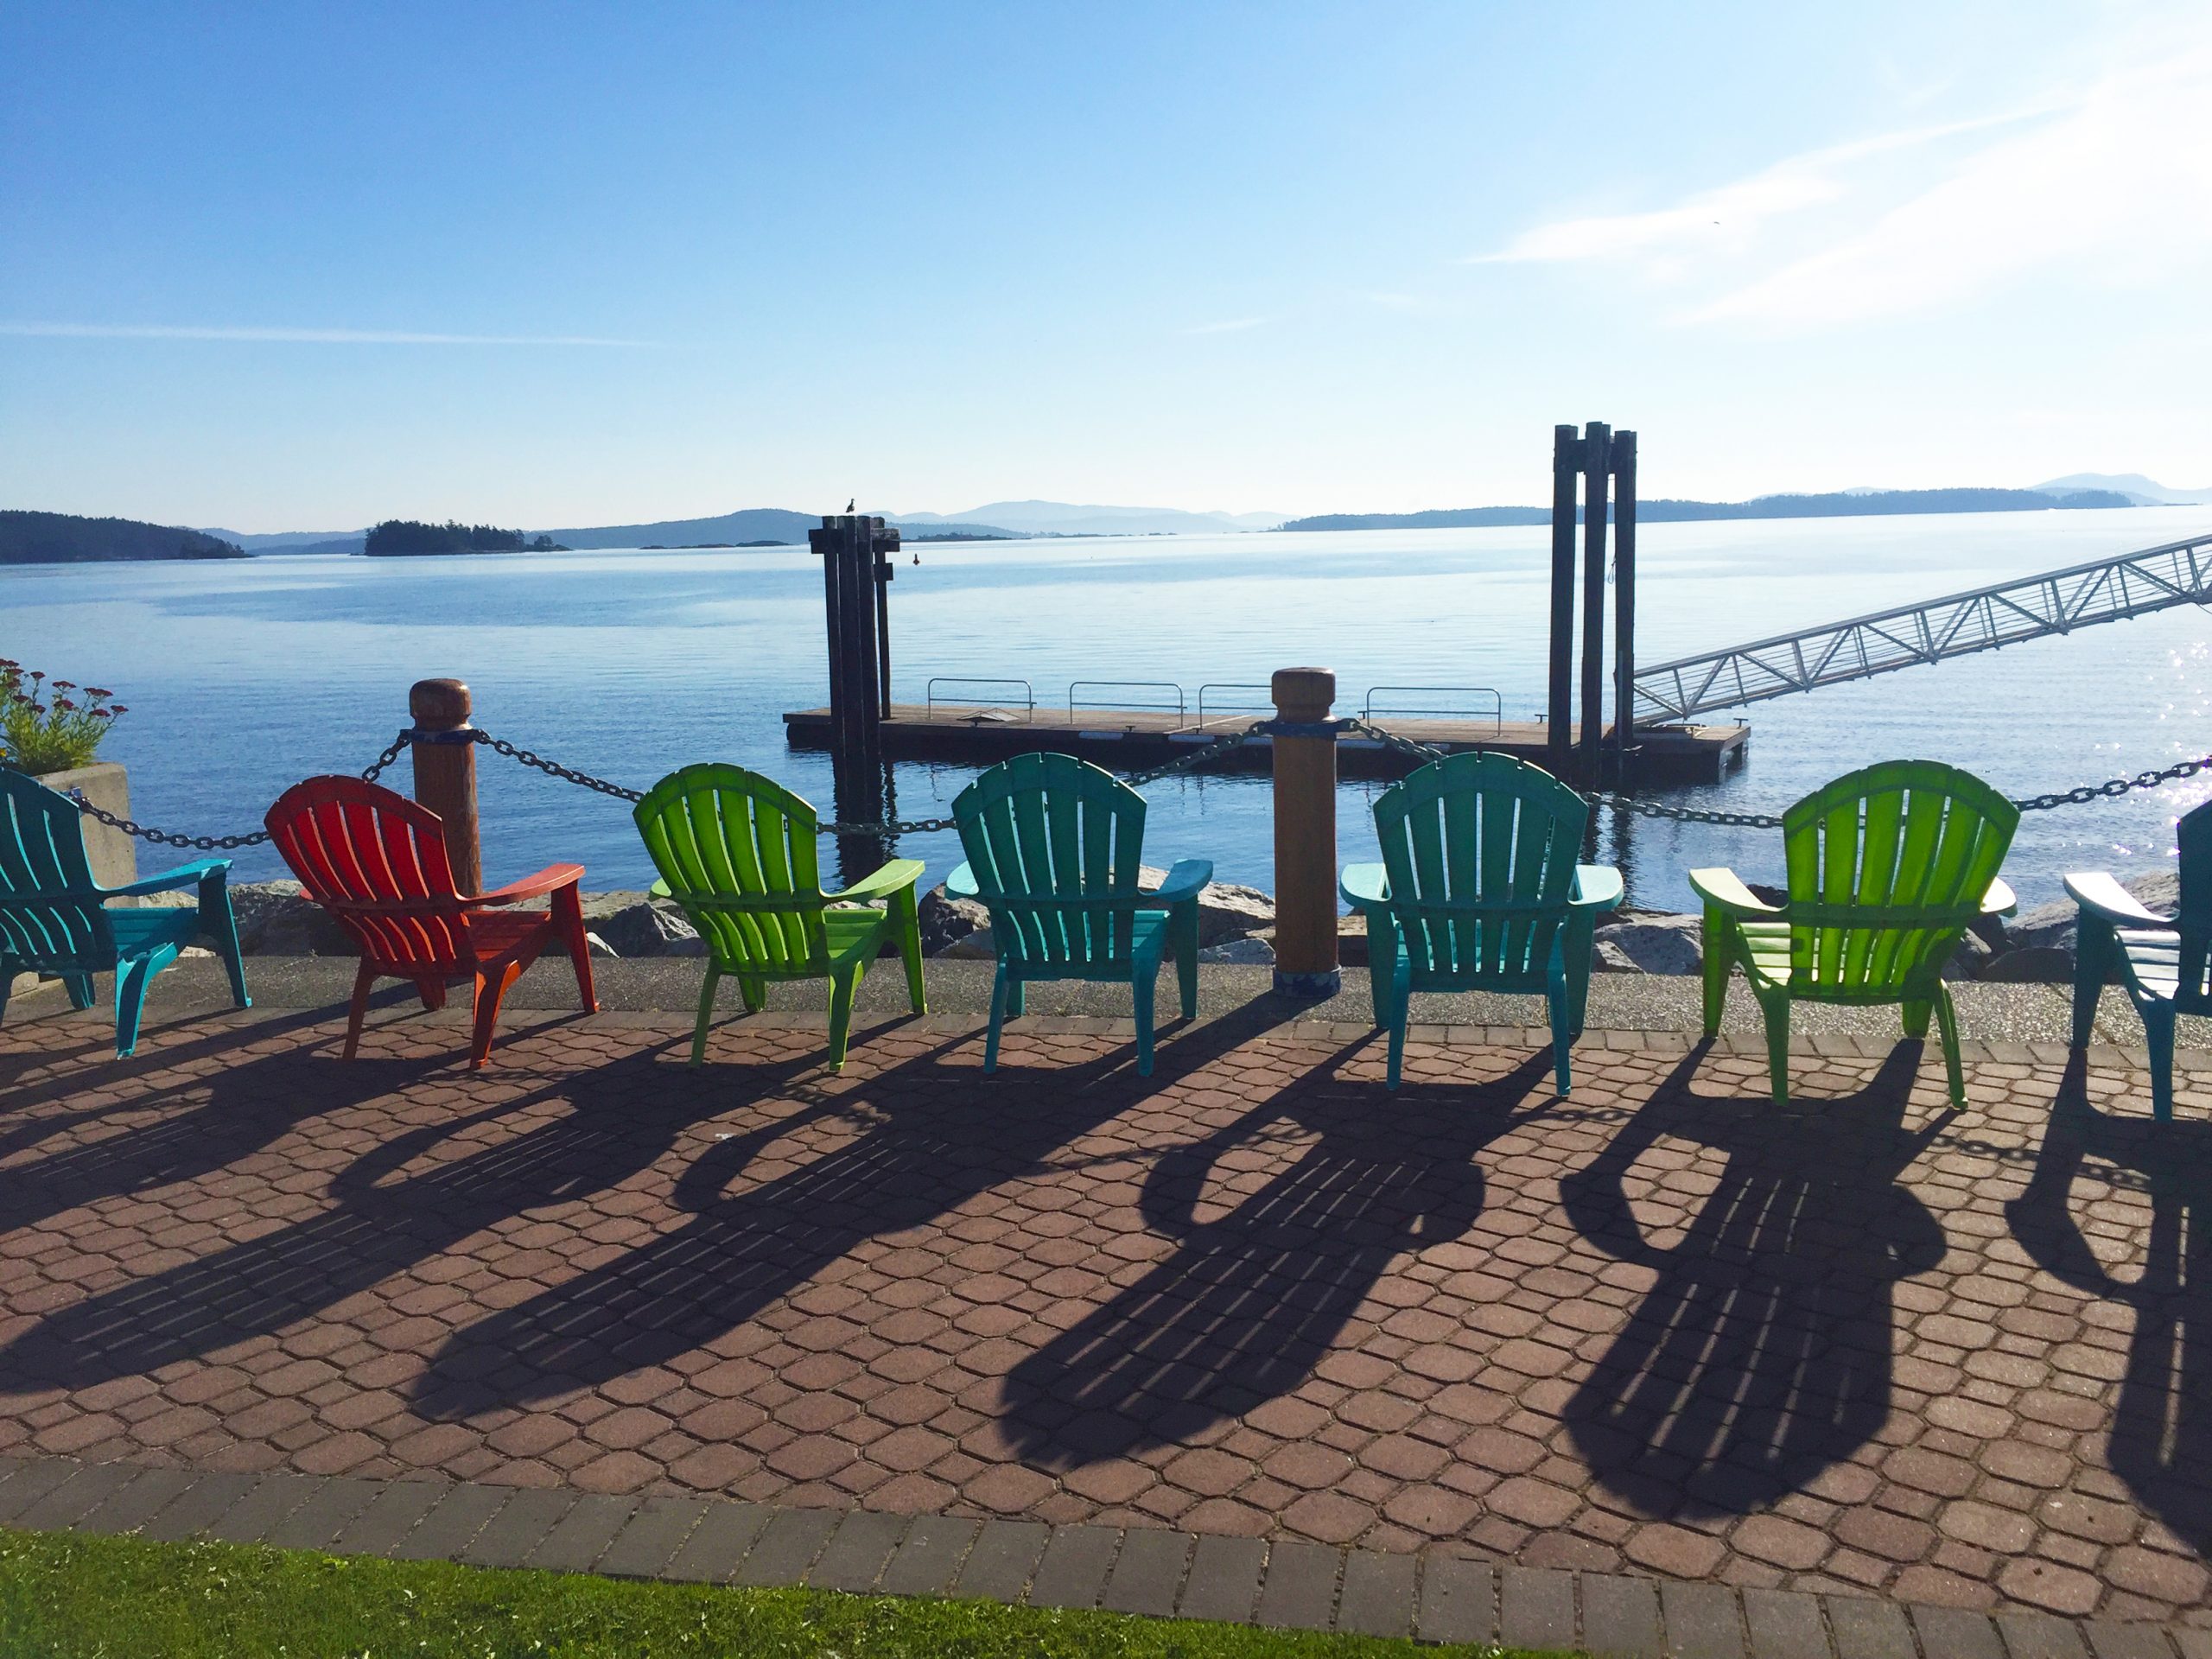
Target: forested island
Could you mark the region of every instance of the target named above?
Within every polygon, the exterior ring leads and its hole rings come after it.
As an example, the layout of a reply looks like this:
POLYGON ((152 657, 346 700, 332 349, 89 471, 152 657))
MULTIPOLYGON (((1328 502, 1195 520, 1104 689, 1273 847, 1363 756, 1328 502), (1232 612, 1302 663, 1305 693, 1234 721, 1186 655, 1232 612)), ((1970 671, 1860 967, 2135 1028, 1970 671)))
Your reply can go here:
MULTIPOLYGON (((2126 508, 2135 505, 2127 496, 2107 489, 2060 492, 2029 489, 1961 487, 1910 491, 1869 491, 1769 495, 1735 504, 1661 498, 1638 501, 1636 514, 1640 522, 1688 521, 2078 509, 2126 508)), ((1549 523, 1549 508, 1509 506, 1432 511, 1411 513, 1325 514, 1289 520, 1278 527, 1284 531, 1339 531, 1404 528, 1455 528, 1549 523)))
POLYGON ((466 525, 449 521, 442 524, 395 519, 381 522, 368 531, 363 551, 370 556, 435 556, 531 551, 568 550, 543 534, 530 539, 520 530, 508 530, 486 525, 466 525))
POLYGON ((0 564, 248 557, 238 545, 194 530, 114 518, 96 518, 28 510, 0 510, 0 564))

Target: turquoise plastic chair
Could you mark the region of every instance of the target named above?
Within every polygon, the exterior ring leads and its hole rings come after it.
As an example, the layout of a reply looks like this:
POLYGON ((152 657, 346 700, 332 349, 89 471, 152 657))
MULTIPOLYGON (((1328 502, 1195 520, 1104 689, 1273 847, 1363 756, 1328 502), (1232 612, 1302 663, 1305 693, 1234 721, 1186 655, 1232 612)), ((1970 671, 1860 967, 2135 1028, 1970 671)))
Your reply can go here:
POLYGON ((11 981, 19 973, 34 972, 62 979, 74 1008, 87 1009, 94 1000, 93 976, 114 974, 117 1054, 124 1058, 135 1052, 146 989, 150 981, 203 931, 225 963, 238 1007, 251 1007, 226 883, 229 859, 204 859, 119 887, 102 887, 92 878, 84 844, 81 810, 75 802, 19 772, 0 766, 0 1015, 4 1015, 11 981), (197 905, 159 907, 116 906, 113 899, 192 889, 198 888, 197 905))
POLYGON ((2177 827, 2181 900, 2176 916, 2162 917, 2140 904, 2108 874, 2069 874, 2063 885, 2080 907, 2073 1007, 2073 1044, 2078 1047, 2089 1042, 2101 988, 2116 973, 2144 1024, 2150 1059, 2154 1121, 2169 1122, 2173 1116, 2172 1063, 2177 1014, 2212 1014, 2212 802, 2183 815, 2177 827))
POLYGON ((1175 948, 1183 1017, 1196 1016, 1198 895, 1213 876, 1210 860, 1180 860, 1154 893, 1137 889, 1147 803, 1135 791, 1093 765, 1058 753, 1027 753, 991 766, 957 798, 951 808, 968 860, 945 880, 948 893, 980 899, 989 910, 997 962, 985 1057, 986 1072, 995 1070, 1004 1018, 1022 1014, 1026 983, 1034 981, 1127 982, 1133 988, 1140 1075, 1150 1075, 1154 1057, 1154 1002, 1158 973, 1166 948, 1175 948))
POLYGON ((1399 1086, 1411 991, 1542 994, 1548 1000, 1558 1089, 1564 1095, 1571 1087, 1570 1051, 1584 1021, 1595 918, 1619 904, 1624 888, 1618 870, 1575 863, 1589 812, 1580 797, 1537 766, 1496 753, 1463 753, 1428 764, 1386 791, 1372 809, 1384 862, 1347 866, 1340 880, 1340 895, 1365 915, 1375 1021, 1389 1029, 1388 1087, 1399 1086))

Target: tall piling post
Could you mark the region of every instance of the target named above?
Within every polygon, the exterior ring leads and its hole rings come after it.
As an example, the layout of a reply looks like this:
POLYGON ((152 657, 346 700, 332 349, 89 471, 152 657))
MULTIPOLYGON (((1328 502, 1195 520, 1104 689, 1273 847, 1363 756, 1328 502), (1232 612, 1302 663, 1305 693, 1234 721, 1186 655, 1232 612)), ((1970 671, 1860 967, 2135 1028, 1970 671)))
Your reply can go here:
MULTIPOLYGON (((846 514, 825 516, 820 529, 809 531, 810 548, 823 563, 826 638, 831 712, 830 728, 836 815, 842 823, 876 823, 885 820, 885 777, 879 727, 888 707, 887 563, 881 553, 898 548, 898 531, 886 528, 880 518, 846 514)), ((840 873, 849 883, 874 870, 888 857, 887 841, 878 835, 839 836, 837 851, 840 873)))
POLYGON ((1572 731, 1573 651, 1574 634, 1575 517, 1578 480, 1582 469, 1582 443, 1573 425, 1560 425, 1554 428, 1554 484, 1551 524, 1552 557, 1547 749, 1547 765, 1555 777, 1567 778, 1572 765, 1572 731))
POLYGON ((416 801, 441 817, 450 869, 459 893, 471 896, 482 891, 475 753, 470 689, 458 678, 431 678, 415 683, 408 697, 412 726, 410 749, 416 801))
POLYGON ((1600 771, 1604 728, 1605 639, 1609 486, 1610 429, 1604 423, 1589 423, 1584 429, 1584 539, 1581 715, 1578 776, 1584 785, 1596 783, 1600 771))
POLYGON ((1637 489, 1637 434, 1631 430, 1614 433, 1611 442, 1611 468, 1617 496, 1614 510, 1615 714, 1615 782, 1625 787, 1631 780, 1635 741, 1635 634, 1637 489))
POLYGON ((1310 1000, 1333 996, 1340 988, 1337 930, 1336 734, 1328 724, 1337 685, 1332 670, 1294 667, 1274 672, 1270 688, 1279 721, 1289 729, 1271 735, 1276 906, 1274 988, 1278 992, 1310 1000))

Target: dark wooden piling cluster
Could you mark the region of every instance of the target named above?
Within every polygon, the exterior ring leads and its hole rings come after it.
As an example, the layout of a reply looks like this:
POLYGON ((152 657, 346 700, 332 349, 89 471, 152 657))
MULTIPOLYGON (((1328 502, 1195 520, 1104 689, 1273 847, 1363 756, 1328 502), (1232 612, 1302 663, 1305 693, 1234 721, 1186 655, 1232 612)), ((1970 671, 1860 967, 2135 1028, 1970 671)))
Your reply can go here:
POLYGON ((1629 779, 1636 745, 1633 682, 1637 434, 1592 422, 1580 436, 1571 424, 1555 427, 1547 766, 1557 776, 1586 784, 1629 779), (1608 729, 1604 706, 1607 541, 1612 531, 1615 595, 1614 717, 1608 729), (1579 734, 1573 710, 1578 482, 1583 532, 1581 706, 1579 734))
MULTIPOLYGON (((893 801, 881 738, 882 722, 891 706, 891 671, 887 585, 893 578, 900 532, 876 517, 849 514, 824 516, 821 528, 808 531, 810 549, 823 563, 830 691, 829 747, 832 754, 836 817, 842 822, 878 823, 889 817, 893 801)), ((874 836, 840 836, 839 867, 849 880, 869 872, 888 855, 882 841, 874 836)))

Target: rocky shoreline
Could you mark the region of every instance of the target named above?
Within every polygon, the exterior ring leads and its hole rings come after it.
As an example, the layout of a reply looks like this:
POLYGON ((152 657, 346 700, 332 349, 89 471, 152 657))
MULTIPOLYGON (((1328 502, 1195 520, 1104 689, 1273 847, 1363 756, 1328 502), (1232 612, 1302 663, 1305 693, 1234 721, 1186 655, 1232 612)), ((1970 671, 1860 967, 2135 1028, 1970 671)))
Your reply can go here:
MULTIPOLYGON (((2077 913, 2072 901, 2063 899, 2024 911, 2011 919, 1988 918, 1967 934, 1944 976, 1954 981, 2063 984, 2072 978, 2077 913)), ((248 955, 291 957, 354 955, 344 932, 291 880, 232 884, 231 890, 243 948, 248 955)), ((635 890, 584 894, 584 913, 595 956, 622 958, 703 957, 706 947, 678 907, 635 890)), ((1624 909, 1606 918, 1594 934, 1594 971, 1684 976, 1701 971, 1700 918, 1695 914, 1624 909)), ((1251 887, 1215 882, 1199 898, 1201 960, 1264 965, 1273 961, 1274 899, 1251 887)), ((955 959, 989 959, 993 954, 988 914, 981 903, 950 897, 940 885, 921 896, 919 918, 925 955, 955 959)), ((2178 874, 2165 871, 2126 880, 2126 889, 2152 909, 2169 912, 2178 906, 2178 874)), ((1344 922, 1343 957, 1347 967, 1365 965, 1364 932, 1359 918, 1344 922)), ((1753 884, 1752 892, 1770 903, 1780 899, 1777 891, 1753 884)), ((1141 883, 1154 887, 1166 873, 1147 868, 1141 883)))

